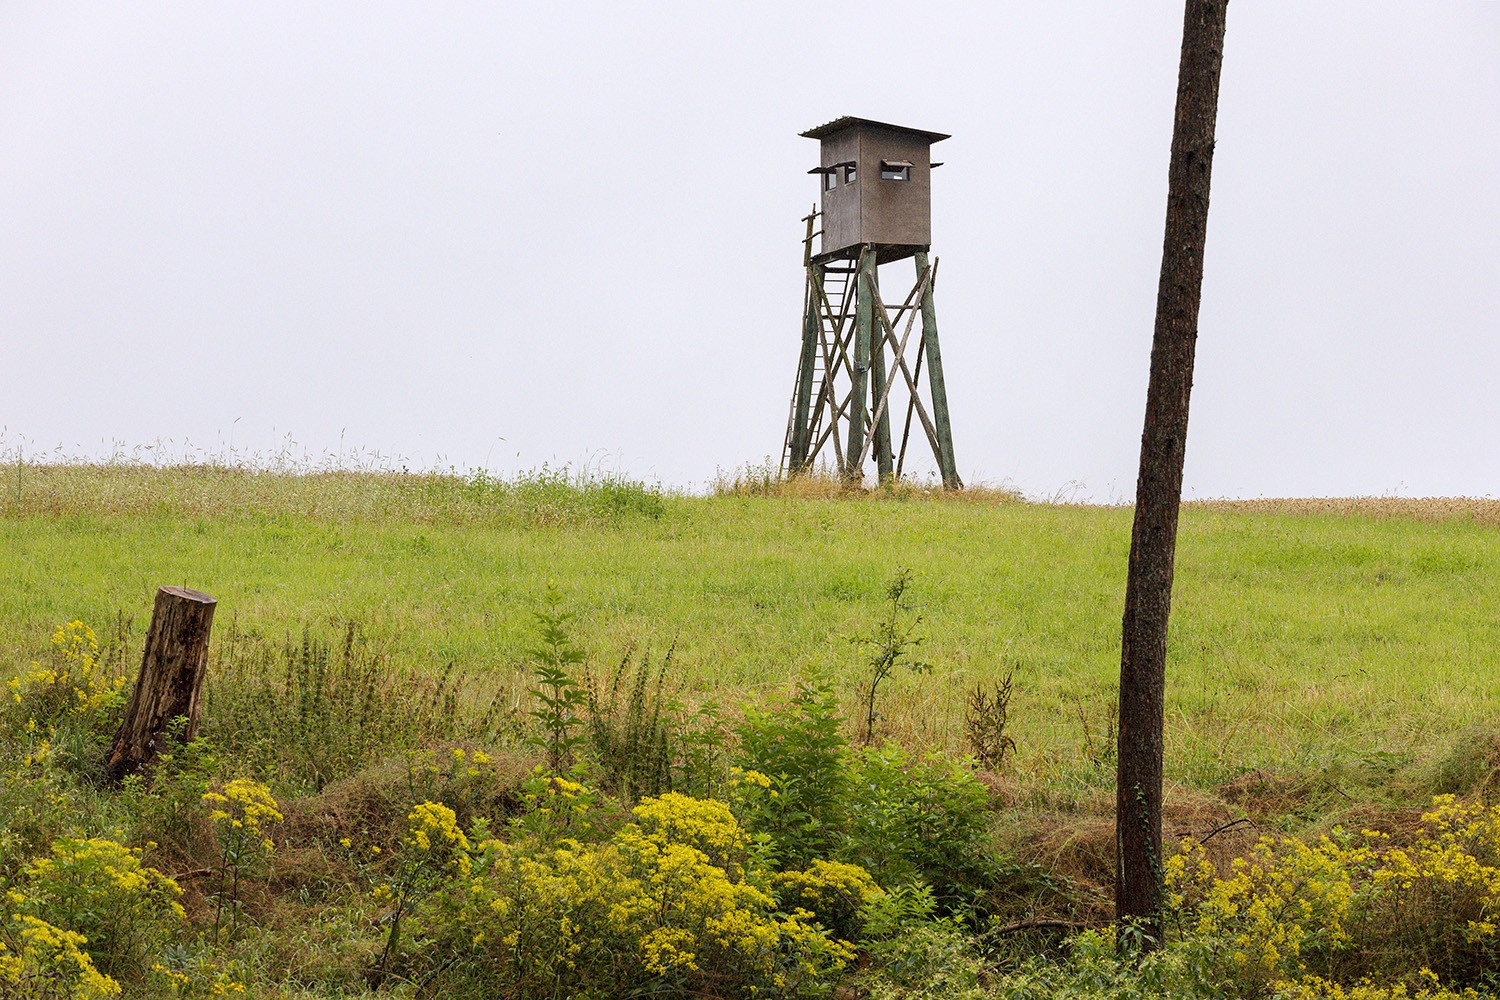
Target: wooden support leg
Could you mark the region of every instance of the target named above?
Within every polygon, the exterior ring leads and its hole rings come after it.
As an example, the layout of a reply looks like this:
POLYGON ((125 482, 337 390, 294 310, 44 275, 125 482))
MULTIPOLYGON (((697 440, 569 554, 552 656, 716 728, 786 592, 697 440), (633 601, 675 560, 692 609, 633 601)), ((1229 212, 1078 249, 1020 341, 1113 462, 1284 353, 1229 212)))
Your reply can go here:
POLYGON ((800 358, 796 400, 794 407, 792 436, 788 474, 792 475, 802 471, 808 463, 809 423, 815 364, 819 347, 819 313, 821 298, 821 268, 811 264, 807 270, 808 286, 804 313, 802 350, 800 358))
MULTIPOLYGON (((873 336, 870 370, 871 374, 871 412, 876 415, 874 431, 874 449, 876 457, 879 483, 884 484, 892 480, 893 468, 889 407, 882 406, 887 387, 885 340, 881 337, 873 336)), ((869 279, 875 293, 870 296, 872 304, 880 301, 878 294, 878 269, 872 266, 869 279)))
POLYGON ((873 296, 868 292, 873 286, 873 274, 875 267, 875 255, 872 247, 864 247, 860 253, 856 278, 855 342, 852 401, 850 408, 848 436, 845 455, 848 462, 844 471, 845 479, 858 483, 863 477, 863 470, 858 466, 859 457, 865 453, 865 401, 869 394, 869 373, 873 335, 873 296))
MULTIPOLYGON (((939 469, 945 489, 958 489, 963 486, 957 473, 952 440, 950 416, 938 339, 934 300, 934 281, 929 280, 921 298, 922 336, 926 350, 930 389, 933 406, 933 419, 939 450, 939 469)), ((918 253, 914 259, 917 272, 920 276, 928 266, 927 253, 918 253)))

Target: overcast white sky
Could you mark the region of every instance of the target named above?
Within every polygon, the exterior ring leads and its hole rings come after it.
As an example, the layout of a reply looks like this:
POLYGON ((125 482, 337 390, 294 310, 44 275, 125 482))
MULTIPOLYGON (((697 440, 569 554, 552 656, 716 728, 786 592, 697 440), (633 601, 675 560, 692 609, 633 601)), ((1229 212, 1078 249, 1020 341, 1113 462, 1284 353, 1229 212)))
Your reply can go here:
MULTIPOLYGON (((681 487, 780 452, 800 333, 800 218, 816 197, 817 145, 797 132, 847 113, 950 133, 934 183, 934 251, 944 262, 937 296, 959 468, 967 480, 1007 481, 1035 496, 1133 497, 1158 270, 1182 4, 1173 0, 1054 3, 203 3, 6 3, 0 21, 0 449, 82 457, 163 442, 168 452, 306 453, 373 452, 411 464, 514 469, 587 461, 681 487)), ((1191 496, 1500 494, 1500 2, 1489 0, 1235 0, 1230 9, 1185 491, 1191 496)))

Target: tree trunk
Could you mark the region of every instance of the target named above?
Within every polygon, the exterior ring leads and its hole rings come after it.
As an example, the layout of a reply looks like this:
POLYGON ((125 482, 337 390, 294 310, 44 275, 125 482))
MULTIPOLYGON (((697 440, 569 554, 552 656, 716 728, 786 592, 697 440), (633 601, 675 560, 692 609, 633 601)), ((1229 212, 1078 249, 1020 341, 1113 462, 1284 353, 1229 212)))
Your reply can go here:
POLYGON ((181 737, 187 742, 197 737, 199 726, 200 698, 216 599, 195 590, 179 587, 162 587, 157 594, 138 679, 106 765, 108 776, 116 781, 150 763, 155 758, 172 720, 181 716, 187 721, 181 737))
POLYGON ((1165 233, 1123 619, 1118 743, 1116 919, 1133 923, 1158 943, 1161 939, 1161 809, 1166 645, 1203 267, 1220 72, 1228 0, 1187 0, 1170 165, 1165 233))

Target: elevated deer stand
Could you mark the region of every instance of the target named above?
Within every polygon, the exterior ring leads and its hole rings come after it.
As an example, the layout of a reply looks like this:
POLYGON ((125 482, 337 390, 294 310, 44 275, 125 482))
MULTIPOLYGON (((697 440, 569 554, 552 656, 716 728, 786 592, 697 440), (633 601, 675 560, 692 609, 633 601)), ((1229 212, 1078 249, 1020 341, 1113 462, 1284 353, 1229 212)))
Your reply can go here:
POLYGON ((806 272, 801 354, 791 402, 781 465, 782 474, 795 475, 814 467, 827 444, 842 476, 850 482, 862 482, 867 461, 873 456, 879 483, 902 478, 915 417, 934 456, 944 489, 962 488, 956 466, 934 304, 936 261, 929 263, 931 170, 942 164, 930 162, 930 146, 947 135, 846 116, 801 134, 821 141, 820 165, 809 172, 821 176, 822 204, 806 216, 803 261, 806 272), (898 306, 888 306, 880 294, 878 266, 914 257, 915 281, 898 306), (893 447, 891 412, 903 410, 899 447, 893 447), (923 401, 922 376, 925 361, 928 401, 923 401))

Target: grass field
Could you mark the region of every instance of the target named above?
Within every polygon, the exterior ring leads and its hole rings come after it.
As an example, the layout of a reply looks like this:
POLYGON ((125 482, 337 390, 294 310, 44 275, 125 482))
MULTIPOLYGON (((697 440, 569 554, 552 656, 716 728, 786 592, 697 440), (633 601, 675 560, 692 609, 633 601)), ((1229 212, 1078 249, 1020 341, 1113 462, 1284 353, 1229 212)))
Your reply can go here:
POLYGON ((1175 891, 1161 951, 1139 963, 1112 923, 1114 710, 1129 509, 1030 503, 998 490, 845 492, 832 482, 741 479, 705 496, 673 495, 622 479, 544 471, 515 480, 391 472, 280 474, 237 468, 10 464, 0 469, 0 692, 0 994, 23 996, 530 997, 644 995, 1113 1000, 1143 996, 1466 1000, 1500 994, 1500 504, 1493 501, 1309 500, 1190 504, 1183 512, 1169 659, 1164 867, 1175 891), (218 598, 199 739, 118 788, 101 773, 138 659, 155 589, 184 583, 218 598), (854 747, 862 693, 891 581, 907 570, 921 673, 898 667, 880 693, 877 742, 854 747), (624 656, 671 665, 665 702, 644 679, 620 701, 574 669, 562 632, 539 654, 539 618, 555 593, 592 678, 609 678, 624 656), (1004 728, 1016 752, 983 768, 969 758, 967 692, 1008 676, 1013 686, 1004 728))
MULTIPOLYGON (((822 491, 671 496, 619 481, 579 485, 549 472, 513 483, 458 477, 375 474, 273 475, 242 470, 10 465, 0 481, 0 543, 6 573, 0 599, 4 662, 20 664, 39 654, 55 624, 78 617, 103 629, 124 613, 138 643, 156 586, 190 584, 219 598, 218 635, 296 636, 306 627, 334 639, 354 620, 395 666, 437 670, 449 662, 523 694, 532 618, 551 582, 576 614, 574 635, 596 665, 610 666, 630 647, 661 656, 670 646, 685 699, 714 698, 729 706, 781 696, 797 678, 821 672, 835 679, 853 710, 864 655, 849 637, 869 632, 880 615, 885 586, 900 566, 912 569, 930 675, 896 674, 883 706, 888 732, 913 745, 960 750, 964 690, 1012 671, 1016 690, 1011 713, 1019 780, 1035 788, 1110 787, 1114 771, 1103 758, 1112 710, 1130 510, 1032 504, 993 491, 948 498, 913 490, 832 500, 822 491)), ((1500 503, 1372 500, 1192 504, 1183 512, 1169 662, 1167 773, 1174 782, 1209 790, 1251 769, 1303 773, 1342 768, 1348 781, 1379 784, 1432 763, 1475 727, 1495 722, 1500 674, 1500 503)))

